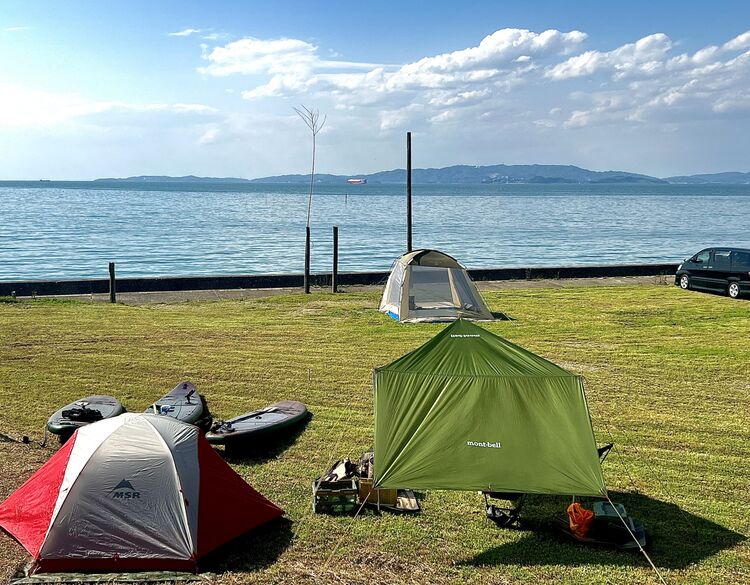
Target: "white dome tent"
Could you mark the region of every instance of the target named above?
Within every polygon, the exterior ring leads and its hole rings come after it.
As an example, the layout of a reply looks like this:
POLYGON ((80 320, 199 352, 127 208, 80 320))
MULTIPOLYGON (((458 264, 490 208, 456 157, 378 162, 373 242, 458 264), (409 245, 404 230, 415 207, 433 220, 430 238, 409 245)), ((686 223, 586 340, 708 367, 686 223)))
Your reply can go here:
POLYGON ((394 262, 384 292, 379 311, 386 313, 396 320, 402 322, 433 322, 450 321, 458 319, 475 320, 493 320, 493 316, 464 267, 451 256, 435 250, 418 250, 403 255, 394 262))

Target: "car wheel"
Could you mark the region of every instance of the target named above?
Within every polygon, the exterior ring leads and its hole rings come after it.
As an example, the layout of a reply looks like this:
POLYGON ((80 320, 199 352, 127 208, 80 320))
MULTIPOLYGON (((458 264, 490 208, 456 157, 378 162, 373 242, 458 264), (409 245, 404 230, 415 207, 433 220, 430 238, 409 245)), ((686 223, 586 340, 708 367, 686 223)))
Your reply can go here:
POLYGON ((679 286, 684 290, 686 290, 690 288, 690 283, 689 276, 686 274, 682 274, 679 280, 679 286))
POLYGON ((733 299, 739 298, 740 294, 740 287, 739 283, 735 282, 731 282, 728 287, 727 292, 728 296, 733 299))

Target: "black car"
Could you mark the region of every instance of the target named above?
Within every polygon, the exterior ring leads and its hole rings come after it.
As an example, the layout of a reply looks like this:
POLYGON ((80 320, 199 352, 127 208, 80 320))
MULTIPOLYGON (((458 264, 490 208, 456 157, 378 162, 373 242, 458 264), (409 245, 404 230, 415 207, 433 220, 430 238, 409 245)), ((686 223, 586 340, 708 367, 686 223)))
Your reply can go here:
POLYGON ((683 289, 697 289, 724 293, 734 299, 750 292, 750 249, 730 248, 721 248, 717 247, 702 250, 679 265, 675 276, 675 284, 683 289))

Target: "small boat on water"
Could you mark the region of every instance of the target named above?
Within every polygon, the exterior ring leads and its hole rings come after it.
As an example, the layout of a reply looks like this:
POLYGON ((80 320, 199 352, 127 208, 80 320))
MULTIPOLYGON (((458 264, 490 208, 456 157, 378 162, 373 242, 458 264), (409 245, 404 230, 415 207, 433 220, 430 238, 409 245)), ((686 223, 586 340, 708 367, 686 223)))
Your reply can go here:
POLYGON ((308 415, 308 410, 302 402, 286 400, 275 403, 261 409, 247 413, 225 421, 218 421, 206 435, 207 440, 213 444, 234 444, 268 435, 288 428, 303 421, 308 415))
POLYGON ((125 412, 123 405, 115 397, 104 395, 94 395, 79 399, 64 406, 57 411, 48 419, 47 428, 49 432, 58 436, 61 444, 66 442, 78 428, 102 420, 117 416, 125 412))
POLYGON ((348 180, 347 178, 347 183, 351 185, 360 185, 365 184, 367 183, 367 179, 363 178, 349 178, 348 180))
POLYGON ((197 389, 190 381, 182 381, 173 390, 153 403, 145 412, 155 414, 172 417, 182 422, 186 422, 197 426, 205 431, 210 429, 213 419, 204 397, 198 393, 197 389))

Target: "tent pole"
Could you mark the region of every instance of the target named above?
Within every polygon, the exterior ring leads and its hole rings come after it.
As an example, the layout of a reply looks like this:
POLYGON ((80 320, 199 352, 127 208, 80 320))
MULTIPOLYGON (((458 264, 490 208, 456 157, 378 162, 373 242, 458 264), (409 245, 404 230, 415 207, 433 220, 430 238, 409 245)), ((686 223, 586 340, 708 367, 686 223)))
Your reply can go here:
POLYGON ((640 551, 645 557, 656 574, 662 584, 667 585, 661 574, 649 556, 643 548, 637 538, 633 533, 628 525, 620 514, 613 502, 611 500, 608 494, 605 497, 632 538, 637 545, 640 551))
POLYGON ((407 162, 406 175, 407 189, 406 187, 407 203, 407 252, 411 252, 413 248, 412 245, 412 168, 411 145, 411 132, 407 132, 407 162))

